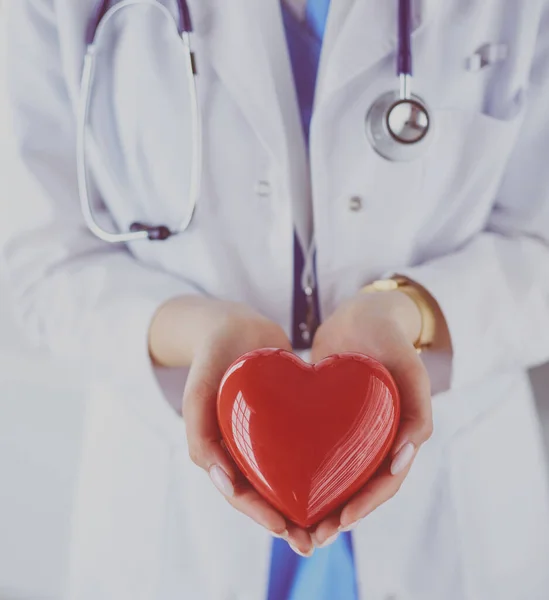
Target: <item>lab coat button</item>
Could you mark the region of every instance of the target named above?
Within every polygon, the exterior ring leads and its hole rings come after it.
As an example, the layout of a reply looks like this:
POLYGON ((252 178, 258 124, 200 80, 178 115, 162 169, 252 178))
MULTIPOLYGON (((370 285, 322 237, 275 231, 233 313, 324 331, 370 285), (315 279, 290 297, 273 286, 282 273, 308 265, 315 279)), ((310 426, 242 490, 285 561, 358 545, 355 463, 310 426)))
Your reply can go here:
POLYGON ((271 185, 269 181, 263 180, 259 180, 255 186, 255 191, 256 195, 262 198, 266 198, 270 197, 271 193, 271 185))
POLYGON ((349 209, 353 212, 358 212, 362 210, 363 204, 362 198, 359 196, 352 196, 349 200, 349 209))

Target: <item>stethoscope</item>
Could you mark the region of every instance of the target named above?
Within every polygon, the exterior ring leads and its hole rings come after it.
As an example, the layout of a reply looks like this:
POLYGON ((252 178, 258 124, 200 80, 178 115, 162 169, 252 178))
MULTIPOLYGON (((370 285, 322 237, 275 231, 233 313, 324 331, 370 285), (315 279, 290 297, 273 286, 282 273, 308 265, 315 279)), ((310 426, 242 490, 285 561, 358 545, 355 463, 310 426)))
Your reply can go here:
POLYGON ((203 163, 202 152, 202 122, 197 85, 197 71, 195 57, 191 42, 193 28, 190 11, 186 0, 177 0, 178 16, 174 21, 172 13, 157 0, 123 0, 111 7, 112 0, 101 0, 96 12, 89 26, 86 38, 87 49, 84 62, 77 122, 77 173, 81 208, 86 225, 93 234, 105 242, 114 243, 125 243, 141 240, 162 241, 186 231, 191 224, 200 193, 203 163), (158 9, 174 26, 174 31, 181 40, 185 54, 186 72, 189 83, 192 131, 192 160, 188 209, 178 227, 173 229, 165 225, 150 225, 135 221, 126 233, 112 233, 105 230, 97 221, 94 214, 90 197, 87 162, 86 137, 89 121, 91 98, 95 78, 97 50, 109 21, 121 12, 135 5, 148 5, 158 9))
MULTIPOLYGON (((190 226, 199 198, 203 166, 202 143, 202 122, 197 83, 197 72, 195 56, 191 42, 193 27, 188 2, 184 0, 177 0, 178 15, 175 19, 170 11, 157 0, 123 0, 112 6, 112 0, 101 0, 86 34, 87 49, 83 68, 77 124, 77 171, 81 208, 86 225, 93 234, 105 242, 114 243, 125 243, 141 240, 162 241, 186 231, 190 226), (148 5, 156 8, 174 24, 174 31, 181 40, 185 56, 187 78, 189 83, 192 129, 192 158, 188 208, 178 227, 173 229, 165 225, 151 225, 139 222, 134 222, 126 233, 111 233, 104 229, 96 220, 91 204, 86 141, 90 112, 91 98, 95 79, 97 51, 109 21, 120 12, 137 5, 148 5)), ((374 150, 385 159, 396 162, 414 160, 423 153, 429 141, 433 127, 430 111, 425 101, 412 92, 412 0, 398 0, 398 33, 397 70, 400 86, 398 90, 388 92, 379 97, 368 110, 365 121, 367 137, 374 150)))

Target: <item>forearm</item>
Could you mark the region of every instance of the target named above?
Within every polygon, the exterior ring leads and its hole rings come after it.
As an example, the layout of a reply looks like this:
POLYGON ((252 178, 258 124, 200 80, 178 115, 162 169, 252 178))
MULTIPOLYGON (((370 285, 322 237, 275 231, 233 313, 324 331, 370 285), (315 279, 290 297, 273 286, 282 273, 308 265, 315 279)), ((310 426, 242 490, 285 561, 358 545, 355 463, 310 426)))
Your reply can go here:
POLYGON ((187 367, 191 365, 195 351, 205 330, 205 319, 215 313, 214 307, 217 301, 208 298, 192 296, 180 296, 163 304, 156 313, 149 329, 149 350, 152 360, 157 366, 168 367, 187 367))

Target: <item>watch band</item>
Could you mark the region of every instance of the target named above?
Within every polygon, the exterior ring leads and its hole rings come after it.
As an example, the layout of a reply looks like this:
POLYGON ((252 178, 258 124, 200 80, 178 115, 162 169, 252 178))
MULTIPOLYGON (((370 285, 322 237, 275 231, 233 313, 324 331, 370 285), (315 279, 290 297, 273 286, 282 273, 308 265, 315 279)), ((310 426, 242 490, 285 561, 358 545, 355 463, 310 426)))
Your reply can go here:
POLYGON ((407 295, 416 305, 420 313, 422 322, 420 334, 413 346, 420 352, 433 344, 435 338, 436 326, 436 319, 435 314, 428 300, 422 292, 420 288, 415 285, 409 280, 403 277, 396 277, 389 279, 377 280, 361 289, 360 293, 377 293, 391 291, 399 291, 407 295))

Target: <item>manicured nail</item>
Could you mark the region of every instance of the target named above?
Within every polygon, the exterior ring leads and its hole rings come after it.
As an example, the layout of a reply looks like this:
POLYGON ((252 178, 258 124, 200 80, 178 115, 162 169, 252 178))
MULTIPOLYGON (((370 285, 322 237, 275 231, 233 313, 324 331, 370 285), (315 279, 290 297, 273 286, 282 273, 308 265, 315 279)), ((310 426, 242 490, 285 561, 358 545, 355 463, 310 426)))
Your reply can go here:
POLYGON ((415 453, 415 445, 412 443, 406 443, 400 450, 395 457, 391 465, 391 474, 396 475, 400 473, 408 467, 414 457, 415 453))
POLYGON ((233 497, 235 492, 233 483, 225 471, 218 465, 215 465, 210 468, 209 473, 211 479, 214 484, 217 488, 224 496, 229 497, 233 497))
POLYGON ((316 547, 320 548, 324 548, 329 546, 336 541, 339 536, 339 531, 338 531, 316 547))
POLYGON ((290 543, 289 544, 290 548, 297 554, 303 557, 308 558, 312 556, 314 552, 314 547, 313 547, 306 553, 304 553, 290 543))
POLYGON ((287 540, 289 536, 289 534, 288 530, 284 530, 283 532, 279 534, 274 532, 271 532, 272 536, 276 538, 287 540))
POLYGON ((358 520, 346 526, 340 526, 338 530, 339 533, 345 532, 349 532, 353 530, 360 524, 361 520, 358 520))

